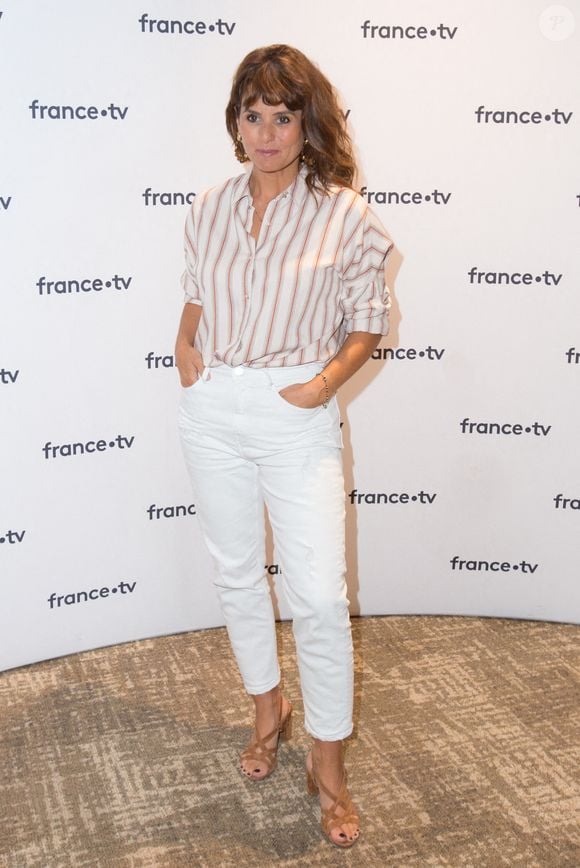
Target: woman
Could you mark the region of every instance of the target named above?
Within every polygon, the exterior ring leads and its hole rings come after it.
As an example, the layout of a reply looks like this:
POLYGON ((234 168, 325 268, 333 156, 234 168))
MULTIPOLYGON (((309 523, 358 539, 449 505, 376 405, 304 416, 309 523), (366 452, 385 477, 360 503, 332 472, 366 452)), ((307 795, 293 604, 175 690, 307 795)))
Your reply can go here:
POLYGON ((197 196, 186 219, 184 288, 185 303, 174 352, 183 388, 179 419, 184 455, 192 482, 201 531, 217 568, 216 585, 231 643, 247 692, 253 697, 256 717, 253 739, 241 756, 241 770, 250 780, 263 781, 275 768, 279 739, 288 733, 292 706, 281 693, 273 610, 265 571, 264 502, 268 511, 292 616, 305 710, 305 728, 315 741, 306 759, 308 792, 320 794, 323 832, 339 847, 352 846, 359 834, 359 820, 347 789, 341 742, 352 732, 353 657, 345 579, 342 443, 336 392, 370 356, 388 327, 389 295, 384 283, 384 262, 392 243, 380 222, 352 187, 355 170, 351 146, 332 85, 302 53, 283 44, 252 51, 237 69, 225 118, 239 161, 251 163, 251 170, 197 196))

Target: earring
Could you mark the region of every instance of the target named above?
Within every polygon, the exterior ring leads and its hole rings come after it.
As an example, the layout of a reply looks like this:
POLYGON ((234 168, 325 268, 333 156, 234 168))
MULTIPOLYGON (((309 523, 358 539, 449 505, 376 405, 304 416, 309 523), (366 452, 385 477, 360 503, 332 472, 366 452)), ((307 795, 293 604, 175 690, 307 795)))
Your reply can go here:
POLYGON ((305 148, 310 144, 308 138, 304 138, 303 148, 299 158, 301 164, 305 164, 307 167, 311 168, 316 165, 316 160, 314 156, 305 152, 305 148))
POLYGON ((241 136, 238 132, 238 134, 234 144, 234 152, 237 159, 240 163, 244 163, 249 159, 244 149, 241 136))

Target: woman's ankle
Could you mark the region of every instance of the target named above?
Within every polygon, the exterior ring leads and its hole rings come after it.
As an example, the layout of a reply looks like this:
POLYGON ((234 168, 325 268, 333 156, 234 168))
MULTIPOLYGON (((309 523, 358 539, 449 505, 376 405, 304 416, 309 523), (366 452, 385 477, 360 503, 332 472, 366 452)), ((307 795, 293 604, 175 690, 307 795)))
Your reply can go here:
POLYGON ((279 707, 281 690, 279 685, 264 693, 251 695, 254 703, 254 707, 257 714, 261 712, 270 713, 276 713, 279 707))
POLYGON ((344 744, 343 740, 329 741, 323 741, 315 738, 313 741, 312 750, 314 755, 319 759, 326 759, 331 760, 343 758, 344 750, 344 744))

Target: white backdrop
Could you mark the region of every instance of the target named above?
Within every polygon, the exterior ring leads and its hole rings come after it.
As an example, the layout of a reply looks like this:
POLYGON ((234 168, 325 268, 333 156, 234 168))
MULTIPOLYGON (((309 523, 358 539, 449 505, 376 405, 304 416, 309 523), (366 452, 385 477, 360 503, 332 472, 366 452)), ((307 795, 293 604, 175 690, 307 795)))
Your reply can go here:
MULTIPOLYGON (((175 429, 178 385, 171 352, 181 307, 182 237, 188 197, 243 170, 234 159, 223 121, 233 70, 249 49, 274 42, 292 43, 316 61, 338 88, 360 156, 359 184, 397 244, 387 272, 395 300, 392 331, 373 360, 341 390, 347 484, 350 596, 354 613, 459 613, 580 622, 580 411, 580 323, 578 235, 580 188, 577 81, 580 63, 577 2, 555 7, 532 0, 473 2, 366 1, 362 13, 351 2, 220 2, 180 0, 100 4, 6 0, 0 8, 1 154, 0 168, 1 296, 0 305, 1 497, 0 512, 0 669, 110 643, 222 624, 175 429)), ((274 551, 268 561, 281 617, 288 617, 274 551)))

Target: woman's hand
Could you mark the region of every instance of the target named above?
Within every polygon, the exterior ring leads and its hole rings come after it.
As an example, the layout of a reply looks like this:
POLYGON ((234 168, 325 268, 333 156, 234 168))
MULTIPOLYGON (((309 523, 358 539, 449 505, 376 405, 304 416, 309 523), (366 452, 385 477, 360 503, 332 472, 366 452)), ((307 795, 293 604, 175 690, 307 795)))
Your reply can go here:
POLYGON ((201 354, 192 346, 186 341, 179 341, 176 343, 175 352, 175 362, 178 369, 181 385, 186 388, 192 385, 196 382, 198 378, 203 372, 204 366, 201 354))
POLYGON ((312 409, 322 405, 326 398, 326 392, 323 381, 320 377, 316 377, 311 380, 302 384, 294 384, 284 387, 279 393, 282 398, 290 403, 302 408, 312 409))

